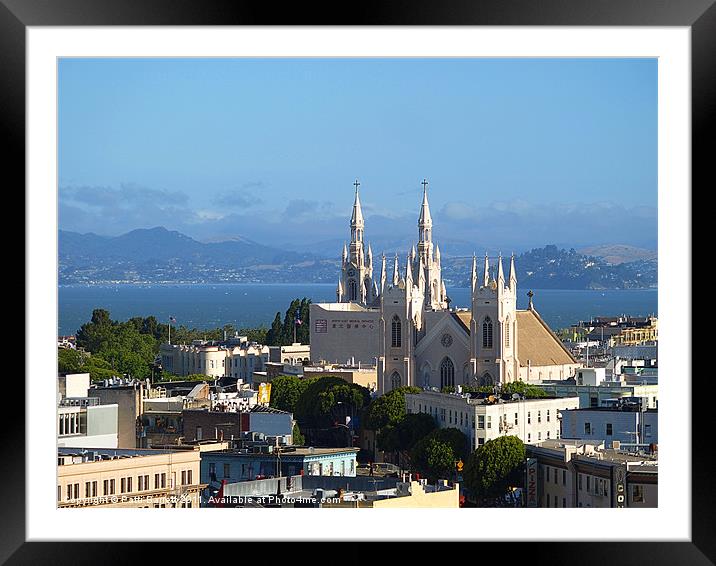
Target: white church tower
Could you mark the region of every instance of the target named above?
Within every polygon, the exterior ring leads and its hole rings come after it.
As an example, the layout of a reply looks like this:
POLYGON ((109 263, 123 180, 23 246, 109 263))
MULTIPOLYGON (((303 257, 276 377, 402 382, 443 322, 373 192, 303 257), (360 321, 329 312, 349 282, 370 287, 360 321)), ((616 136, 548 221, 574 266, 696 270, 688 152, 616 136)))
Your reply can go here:
POLYGON ((382 394, 402 386, 417 385, 417 377, 415 369, 415 350, 417 334, 423 327, 424 296, 420 285, 422 277, 414 274, 411 265, 411 254, 407 259, 404 277, 400 275, 398 258, 396 254, 392 282, 385 286, 380 296, 379 343, 380 347, 377 370, 378 388, 382 394))
POLYGON ((360 203, 359 188, 360 184, 357 179, 354 183, 355 189, 355 196, 352 214, 350 222, 351 240, 348 249, 344 246, 342 257, 342 269, 336 292, 338 302, 354 302, 364 305, 372 303, 376 298, 376 286, 373 281, 373 263, 372 250, 369 244, 366 255, 364 244, 364 234, 365 224, 360 203))
POLYGON ((427 188, 428 182, 424 179, 422 183, 423 187, 423 197, 418 222, 418 233, 419 237, 416 255, 414 247, 411 251, 411 255, 409 260, 412 264, 413 271, 417 280, 421 275, 424 279, 420 285, 424 300, 425 310, 439 310, 447 308, 445 288, 441 275, 440 251, 437 245, 433 246, 432 233, 433 224, 428 201, 427 188))
POLYGON ((476 261, 473 257, 472 274, 472 307, 470 327, 471 344, 470 361, 473 376, 479 385, 491 385, 510 382, 519 379, 518 361, 516 357, 517 347, 516 316, 516 298, 517 282, 513 255, 510 261, 509 280, 505 280, 501 255, 497 260, 496 273, 491 275, 488 257, 485 255, 482 281, 478 280, 476 261))

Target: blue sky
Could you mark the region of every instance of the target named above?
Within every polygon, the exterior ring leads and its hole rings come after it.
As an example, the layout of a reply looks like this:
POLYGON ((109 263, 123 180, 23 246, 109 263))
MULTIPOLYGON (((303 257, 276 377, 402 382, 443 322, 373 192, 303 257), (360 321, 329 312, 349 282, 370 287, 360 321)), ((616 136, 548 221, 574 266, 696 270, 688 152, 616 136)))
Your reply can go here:
POLYGON ((346 239, 355 178, 360 179, 367 238, 380 242, 415 238, 422 179, 427 177, 436 238, 444 238, 445 246, 518 250, 553 243, 578 246, 614 242, 656 248, 657 162, 657 61, 648 59, 62 59, 59 65, 59 188, 61 229, 115 235, 137 228, 162 225, 204 241, 240 236, 272 245, 307 246, 346 239))

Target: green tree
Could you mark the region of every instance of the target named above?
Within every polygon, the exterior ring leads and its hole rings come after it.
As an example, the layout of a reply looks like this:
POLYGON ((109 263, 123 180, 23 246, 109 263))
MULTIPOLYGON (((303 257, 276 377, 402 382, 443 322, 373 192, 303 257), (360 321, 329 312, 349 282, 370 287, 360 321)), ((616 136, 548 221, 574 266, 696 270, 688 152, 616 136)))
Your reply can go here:
POLYGON ((281 320, 281 315, 278 311, 275 316, 274 320, 270 328, 267 333, 266 340, 267 345, 272 346, 281 346, 281 339, 283 332, 283 328, 281 320))
POLYGON ((368 407, 364 415, 364 427, 371 430, 377 431, 388 425, 396 425, 406 416, 405 399, 405 393, 418 393, 422 390, 416 387, 402 387, 393 390, 373 400, 368 407))
POLYGON ((295 417, 301 422, 305 422, 317 427, 329 427, 338 419, 347 415, 356 415, 369 403, 370 395, 368 389, 356 384, 350 384, 337 377, 324 377, 313 380, 300 396, 296 404, 295 417))
POLYGON ((297 423, 295 423, 293 429, 292 435, 293 439, 293 444, 297 446, 301 446, 305 444, 305 439, 301 432, 299 427, 297 423))
POLYGON ((503 497, 511 487, 521 485, 523 481, 523 473, 526 451, 523 443, 517 436, 502 436, 487 442, 472 453, 468 459, 464 471, 464 483, 478 498, 487 499, 494 499, 503 497))
POLYGON ((271 387, 270 406, 285 411, 295 414, 298 401, 301 396, 306 389, 314 380, 314 378, 302 379, 295 376, 285 375, 280 375, 271 380, 271 387))
POLYGON ((58 371, 64 373, 75 373, 84 372, 83 366, 85 365, 86 361, 89 356, 80 351, 69 348, 58 348, 58 371))
POLYGON ((466 458, 468 451, 468 439, 465 434, 455 428, 443 428, 435 430, 416 443, 410 453, 412 468, 426 475, 430 480, 443 479, 449 479, 453 474, 457 460, 466 458))

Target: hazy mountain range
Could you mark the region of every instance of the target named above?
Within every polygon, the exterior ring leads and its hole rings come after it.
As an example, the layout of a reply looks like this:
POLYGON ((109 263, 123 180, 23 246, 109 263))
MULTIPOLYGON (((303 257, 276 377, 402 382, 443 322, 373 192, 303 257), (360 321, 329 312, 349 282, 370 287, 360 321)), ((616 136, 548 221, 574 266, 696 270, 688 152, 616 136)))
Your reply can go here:
MULTIPOLYGON (((243 282, 264 283, 282 283, 301 282, 334 283, 338 278, 343 240, 328 240, 309 249, 282 249, 265 245, 240 237, 218 242, 200 242, 176 231, 157 227, 149 229, 139 229, 114 237, 59 231, 59 284, 85 284, 118 282, 187 283, 243 282)), ((515 257, 519 283, 536 288, 584 289, 589 288, 640 288, 656 286, 657 259, 656 252, 630 246, 597 246, 577 251, 552 245, 523 252, 515 257)), ((443 276, 449 286, 467 286, 474 245, 462 241, 441 241, 443 276)), ((398 250, 402 264, 412 241, 396 240, 373 244, 376 277, 380 271, 379 257, 382 252, 391 255, 398 250)), ((505 252, 505 270, 509 260, 505 252)), ((486 250, 493 257, 497 251, 486 250)))

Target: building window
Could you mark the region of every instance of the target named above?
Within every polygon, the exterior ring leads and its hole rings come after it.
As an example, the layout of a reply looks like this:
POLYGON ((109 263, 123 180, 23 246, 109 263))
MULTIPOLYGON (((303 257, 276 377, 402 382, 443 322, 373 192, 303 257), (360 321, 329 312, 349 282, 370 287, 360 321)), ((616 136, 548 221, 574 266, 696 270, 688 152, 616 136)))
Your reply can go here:
POLYGON ((453 362, 446 356, 441 363, 440 368, 441 384, 441 388, 446 387, 450 387, 454 386, 454 367, 453 362))
POLYGON ((485 441, 485 439, 481 437, 478 437, 478 446, 480 446, 484 445, 485 441))
POLYGON ((515 413, 514 416, 514 425, 518 426, 518 413, 515 413))
POLYGON ((493 324, 489 316, 484 319, 482 327, 482 344, 483 348, 488 349, 493 348, 493 324))
POLYGON ((582 474, 578 474, 578 488, 581 492, 582 488, 582 474))
POLYGON ((632 501, 636 503, 644 503, 644 491, 643 486, 639 485, 632 485, 632 501))
POLYGON ((531 441, 531 433, 528 433, 527 436, 527 442, 530 443, 531 441))
POLYGON ((547 410, 546 415, 546 421, 549 422, 550 422, 550 410, 547 410))
POLYGON ((182 471, 181 472, 181 485, 185 485, 187 484, 186 479, 186 471, 184 470, 182 471))
POLYGON ((69 483, 66 487, 66 500, 68 501, 72 499, 72 485, 70 484, 69 483))
POLYGON ((226 478, 230 477, 230 464, 226 463, 223 466, 223 477, 226 478))
POLYGON ((187 473, 187 485, 191 485, 193 482, 193 477, 192 470, 188 470, 187 473))
POLYGON ((528 411, 527 414, 527 424, 531 424, 531 412, 528 411))
POLYGON ((349 296, 349 300, 354 301, 358 300, 357 299, 357 288, 356 281, 352 279, 348 281, 349 296))
POLYGON ((91 497, 91 482, 85 482, 85 498, 87 498, 91 497))
POLYGON ((591 423, 587 422, 584 425, 584 434, 587 435, 591 435, 591 423))
POLYGON ((541 431, 538 431, 538 441, 541 441, 541 431))
POLYGON ((397 315, 395 315, 392 320, 391 325, 391 347, 397 348, 401 347, 401 323, 397 315))
POLYGON ((606 423, 606 435, 608 436, 612 436, 613 432, 612 423, 606 423))
POLYGON ((566 487, 566 470, 563 470, 562 473, 562 482, 566 487))
POLYGON ((489 414, 487 417, 487 423, 486 427, 487 429, 491 429, 491 417, 489 414))
POLYGON ((484 429, 485 427, 485 416, 483 415, 478 415, 478 429, 484 429))
POLYGON ((398 372, 394 371, 391 376, 391 389, 396 389, 400 387, 401 385, 401 378, 398 372))
POLYGON ((538 411, 537 416, 537 422, 540 423, 541 423, 541 411, 538 411))

